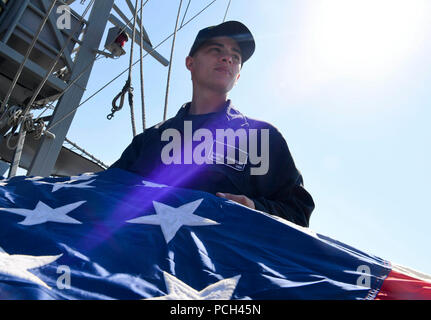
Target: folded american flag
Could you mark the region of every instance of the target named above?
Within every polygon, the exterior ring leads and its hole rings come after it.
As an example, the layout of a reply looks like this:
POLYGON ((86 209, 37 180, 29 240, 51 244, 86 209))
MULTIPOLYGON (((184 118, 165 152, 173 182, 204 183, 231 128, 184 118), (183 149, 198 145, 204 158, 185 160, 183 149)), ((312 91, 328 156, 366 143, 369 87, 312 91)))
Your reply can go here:
POLYGON ((118 169, 111 169, 103 172, 64 178, 18 177, 0 181, 0 299, 248 299, 431 299, 431 278, 354 248, 286 221, 204 192, 170 187, 145 180, 140 176, 118 169))

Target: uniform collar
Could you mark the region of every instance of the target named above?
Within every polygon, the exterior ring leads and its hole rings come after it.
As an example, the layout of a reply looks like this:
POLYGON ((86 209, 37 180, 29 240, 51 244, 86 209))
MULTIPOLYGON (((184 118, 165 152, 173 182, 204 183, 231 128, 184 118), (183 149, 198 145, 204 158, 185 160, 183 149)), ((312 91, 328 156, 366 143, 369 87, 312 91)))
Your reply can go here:
MULTIPOLYGON (((215 112, 214 115, 224 115, 224 117, 227 121, 228 125, 232 127, 237 127, 238 125, 241 127, 249 127, 246 117, 236 109, 233 106, 230 99, 228 99, 224 107, 221 111, 215 112)), ((191 102, 186 102, 188 103, 183 104, 179 111, 176 114, 175 118, 182 120, 187 115, 191 105, 191 102)))

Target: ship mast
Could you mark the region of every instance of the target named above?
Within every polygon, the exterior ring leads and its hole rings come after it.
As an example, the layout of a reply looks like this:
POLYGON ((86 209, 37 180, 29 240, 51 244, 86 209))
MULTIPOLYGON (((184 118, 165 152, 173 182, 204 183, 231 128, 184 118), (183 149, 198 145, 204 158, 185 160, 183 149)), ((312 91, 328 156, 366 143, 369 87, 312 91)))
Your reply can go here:
MULTIPOLYGON (((88 21, 84 19, 85 13, 81 16, 68 6, 75 1, 47 0, 1 0, 0 15, 0 154, 1 160, 12 163, 10 173, 15 174, 18 165, 28 170, 27 175, 47 176, 54 175, 74 175, 85 172, 95 172, 105 169, 101 162, 88 157, 84 159, 78 155, 65 149, 63 145, 75 114, 75 110, 79 107, 95 61, 102 56, 111 58, 125 53, 123 49, 113 42, 117 37, 129 35, 133 42, 142 44, 142 48, 163 65, 167 66, 169 62, 154 49, 143 26, 132 31, 130 21, 113 0, 90 0, 88 6, 91 10, 88 21), (51 115, 34 120, 30 111, 44 107, 54 109, 51 115), (104 51, 98 50, 108 21, 114 25, 109 31, 104 51), (69 21, 60 19, 60 14, 69 14, 69 21), (30 133, 34 133, 36 129, 37 142, 30 133), (67 28, 60 27, 66 22, 70 23, 67 28), (114 16, 112 10, 122 19, 114 16), (54 108, 53 101, 57 101, 54 108)), ((137 9, 127 0, 127 5, 132 12, 136 13, 137 9)), ((142 21, 137 22, 142 26, 142 21)))

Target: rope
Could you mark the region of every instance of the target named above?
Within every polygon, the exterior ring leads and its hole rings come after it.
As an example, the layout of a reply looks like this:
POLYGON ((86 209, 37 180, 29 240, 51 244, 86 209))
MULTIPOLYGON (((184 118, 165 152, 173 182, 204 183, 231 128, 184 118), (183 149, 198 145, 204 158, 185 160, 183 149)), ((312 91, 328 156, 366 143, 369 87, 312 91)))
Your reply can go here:
POLYGON ((130 79, 129 77, 126 81, 126 82, 121 91, 116 95, 112 101, 112 104, 111 113, 107 115, 107 119, 110 120, 112 119, 115 113, 116 112, 122 109, 124 103, 125 95, 131 88, 130 83, 130 79), (120 100, 120 102, 117 106, 117 102, 119 98, 120 100))
POLYGON ((8 133, 6 143, 7 148, 11 150, 12 150, 16 149, 20 142, 20 138, 15 145, 11 145, 11 140, 14 135, 16 130, 21 123, 21 125, 19 133, 20 135, 24 133, 33 129, 32 119, 32 115, 31 114, 23 115, 22 110, 16 110, 15 108, 15 113, 13 109, 13 112, 10 117, 8 123, 12 128, 10 133, 8 133))
MULTIPOLYGON (((133 56, 133 52, 135 37, 136 32, 137 12, 138 0, 136 0, 135 3, 135 7, 133 24, 132 37, 130 53, 129 66, 129 71, 128 78, 129 84, 128 94, 128 98, 130 109, 131 117, 131 121, 133 137, 136 136, 136 129, 134 116, 133 95, 133 89, 130 85, 131 84, 132 70, 133 56)), ((141 36, 142 38, 142 33, 141 36)))
MULTIPOLYGON (((131 85, 132 70, 133 56, 133 51, 135 39, 136 31, 137 12, 138 12, 137 6, 138 4, 138 0, 136 0, 135 3, 134 18, 133 23, 131 44, 130 51, 130 55, 128 73, 128 77, 124 86, 120 93, 113 99, 111 113, 107 117, 108 120, 111 120, 114 115, 114 113, 118 111, 123 107, 124 99, 125 94, 128 93, 128 100, 130 108, 132 130, 133 136, 136 136, 136 129, 134 116, 133 93, 133 88, 131 85), (116 103, 118 99, 120 99, 120 103, 117 107, 116 103)), ((141 36, 142 39, 142 33, 141 36)))
MULTIPOLYGON (((20 129, 18 139, 15 148, 14 156, 13 157, 8 175, 8 178, 14 177, 16 174, 20 162, 26 134, 26 126, 22 122, 20 129)), ((7 143, 8 148, 9 146, 9 141, 13 134, 11 134, 8 138, 7 143)))
POLYGON ((38 119, 33 122, 34 126, 34 138, 37 140, 39 140, 41 137, 43 133, 45 127, 45 123, 43 119, 38 119))
POLYGON ((44 119, 39 119, 33 120, 33 115, 30 113, 25 114, 22 109, 18 106, 12 106, 4 113, 8 116, 2 120, 1 126, 8 125, 6 126, 12 128, 8 135, 6 146, 11 150, 15 149, 17 145, 13 146, 10 144, 10 140, 13 135, 20 124, 26 132, 33 132, 35 140, 39 140, 42 135, 43 131, 45 127, 44 119))
POLYGON ((9 108, 8 109, 6 113, 7 115, 8 113, 8 117, 6 120, 9 127, 17 126, 20 118, 22 114, 22 109, 18 106, 13 106, 9 108))
MULTIPOLYGON (((126 92, 129 92, 129 103, 131 110, 131 118, 133 134, 135 137, 136 133, 133 107, 133 88, 130 86, 131 82, 131 67, 129 62, 129 77, 125 85, 120 93, 113 99, 112 104, 111 113, 107 117, 108 120, 111 120, 115 112, 119 111, 122 107, 124 102, 124 96, 126 92), (120 105, 116 106, 116 100, 121 97, 120 105)), ((142 17, 143 8, 149 0, 146 0, 144 4, 142 0, 141 1, 141 5, 139 10, 137 12, 137 1, 136 1, 134 17, 130 18, 126 23, 120 30, 117 34, 121 34, 129 25, 132 19, 134 18, 133 29, 133 37, 131 45, 131 62, 133 55, 133 45, 135 34, 135 26, 137 13, 141 12, 140 13, 140 56, 142 57, 143 38, 143 34, 142 17)), ((145 115, 143 95, 143 75, 142 64, 141 62, 141 96, 143 112, 142 114, 143 120, 143 126, 145 130, 145 115)), ((140 61, 142 62, 142 58, 140 61)))
MULTIPOLYGON (((111 84, 127 71, 128 71, 128 68, 127 68, 121 72, 116 76, 91 95, 85 100, 72 110, 47 128, 46 131, 48 131, 55 127, 76 111, 77 109, 90 100, 99 93, 111 84)), ((179 31, 198 16, 209 7, 218 0, 214 0, 211 2, 195 15, 190 19, 181 27, 176 31, 179 31)), ((167 37, 151 50, 148 52, 142 57, 140 59, 144 58, 147 56, 165 42, 171 37, 174 35, 172 34, 167 37)), ((132 66, 133 66, 139 62, 139 59, 132 64, 132 66)))
MULTIPOLYGON (((20 65, 16 74, 15 75, 10 87, 9 88, 5 98, 2 103, 1 108, 3 110, 8 102, 14 88, 23 70, 24 66, 28 59, 32 50, 36 43, 40 35, 40 34, 48 19, 50 14, 52 11, 57 1, 58 0, 54 0, 49 8, 47 13, 39 26, 39 27, 32 41, 32 42, 28 48, 23 60, 20 65)), ((1 120, 4 114, 0 117, 0 121, 1 120)))
POLYGON ((141 107, 142 113, 141 111, 142 117, 142 122, 143 132, 146 128, 146 118, 145 109, 144 92, 144 88, 143 67, 143 58, 142 60, 143 52, 143 22, 142 24, 143 18, 143 13, 142 15, 143 9, 143 0, 141 0, 140 5, 141 3, 140 14, 140 56, 141 58, 139 59, 140 63, 140 75, 141 95, 141 107))
MULTIPOLYGON (((11 163, 9 171, 8 178, 14 177, 15 176, 21 160, 22 153, 24 146, 27 132, 34 132, 34 139, 40 139, 45 125, 43 120, 35 122, 32 118, 32 114, 25 114, 21 116, 21 125, 18 136, 17 142, 13 147, 11 144, 11 140, 17 127, 17 125, 14 126, 8 137, 6 141, 6 145, 8 149, 15 150, 11 163)), ((16 121, 14 118, 12 121, 16 121)), ((15 117, 13 114, 13 118, 15 117)))
POLYGON ((223 20, 223 22, 225 22, 228 11, 230 6, 231 0, 229 0, 225 13, 223 20))
POLYGON ((172 65, 174 49, 178 25, 179 18, 182 4, 182 0, 180 0, 176 22, 175 27, 173 40, 171 48, 170 60, 169 64, 167 81, 165 98, 165 102, 163 120, 164 121, 166 120, 168 103, 168 96, 169 92, 170 78, 172 65))

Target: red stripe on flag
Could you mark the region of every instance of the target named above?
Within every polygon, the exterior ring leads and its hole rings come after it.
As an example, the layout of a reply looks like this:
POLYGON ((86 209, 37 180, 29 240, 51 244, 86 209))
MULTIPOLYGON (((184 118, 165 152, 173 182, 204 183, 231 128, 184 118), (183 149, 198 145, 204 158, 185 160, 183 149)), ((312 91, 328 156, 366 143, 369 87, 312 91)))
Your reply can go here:
POLYGON ((375 299, 376 300, 431 300, 431 283, 423 280, 412 277, 396 271, 392 270, 384 281, 382 286, 380 290, 375 299))

